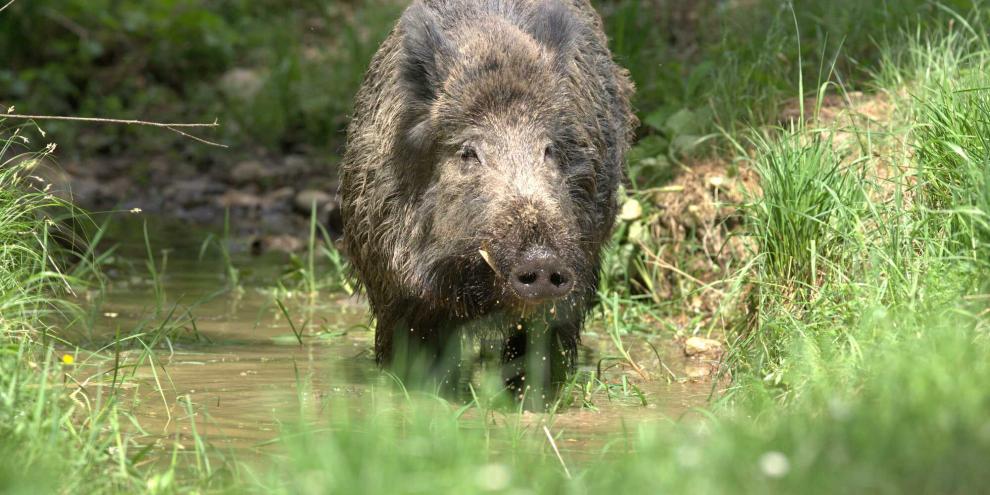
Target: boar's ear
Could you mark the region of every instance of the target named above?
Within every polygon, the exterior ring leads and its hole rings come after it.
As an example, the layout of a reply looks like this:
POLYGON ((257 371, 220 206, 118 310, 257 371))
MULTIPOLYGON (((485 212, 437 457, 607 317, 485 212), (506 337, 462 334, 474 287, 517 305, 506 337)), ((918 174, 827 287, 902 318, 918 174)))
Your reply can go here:
POLYGON ((533 38, 546 47, 554 54, 554 61, 558 69, 563 70, 575 54, 581 35, 581 25, 564 2, 545 2, 537 5, 527 22, 526 29, 533 38))
POLYGON ((408 8, 400 21, 403 31, 403 45, 402 78, 414 97, 427 104, 436 99, 437 94, 447 75, 447 66, 454 52, 453 45, 443 33, 439 19, 423 2, 417 1, 408 8))

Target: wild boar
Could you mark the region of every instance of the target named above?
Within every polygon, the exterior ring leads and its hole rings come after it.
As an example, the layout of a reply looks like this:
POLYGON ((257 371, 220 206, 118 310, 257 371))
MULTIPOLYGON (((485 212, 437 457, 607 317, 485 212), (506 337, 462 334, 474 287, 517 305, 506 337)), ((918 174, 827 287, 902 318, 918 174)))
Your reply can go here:
POLYGON ((376 318, 375 350, 377 362, 407 376, 424 372, 449 385, 457 382, 462 338, 480 337, 500 342, 506 386, 517 395, 532 387, 543 398, 574 368, 583 319, 596 300, 602 249, 609 239, 617 209, 617 190, 624 178, 624 161, 637 121, 629 106, 634 89, 626 71, 613 62, 599 17, 587 0, 416 0, 405 12, 373 58, 357 97, 339 177, 344 245, 376 318))

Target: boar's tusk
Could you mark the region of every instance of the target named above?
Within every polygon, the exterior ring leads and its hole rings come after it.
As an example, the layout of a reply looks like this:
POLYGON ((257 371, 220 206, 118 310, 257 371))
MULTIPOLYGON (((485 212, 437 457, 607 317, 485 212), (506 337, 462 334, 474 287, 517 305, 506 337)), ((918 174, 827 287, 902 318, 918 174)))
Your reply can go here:
POLYGON ((501 273, 492 261, 489 254, 486 250, 482 248, 478 251, 482 258, 486 263, 497 275, 501 277, 501 273))

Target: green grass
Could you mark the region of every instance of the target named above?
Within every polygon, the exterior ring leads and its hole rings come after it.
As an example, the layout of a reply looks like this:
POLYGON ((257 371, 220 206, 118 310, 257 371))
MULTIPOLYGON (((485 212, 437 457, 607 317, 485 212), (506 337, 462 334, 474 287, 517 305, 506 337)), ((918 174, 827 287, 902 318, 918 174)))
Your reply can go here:
POLYGON ((45 185, 30 177, 35 166, 48 156, 48 152, 30 153, 24 143, 38 136, 32 127, 4 128, 0 133, 0 280, 0 447, 0 454, 5 460, 0 468, 0 486, 17 492, 30 486, 54 489, 55 480, 43 474, 46 468, 65 467, 68 480, 64 487, 69 488, 77 481, 73 478, 80 466, 60 465, 64 459, 74 459, 83 452, 90 456, 112 439, 103 437, 93 439, 96 429, 73 423, 73 409, 53 384, 60 377, 61 355, 51 349, 52 338, 43 320, 44 316, 62 307, 52 296, 65 290, 65 280, 53 265, 50 238, 55 228, 52 219, 63 207, 60 202, 44 191, 45 185))
POLYGON ((918 199, 924 207, 938 213, 927 226, 932 235, 944 235, 949 237, 947 252, 975 258, 985 258, 987 244, 990 239, 990 126, 990 78, 986 77, 986 63, 979 63, 972 67, 965 67, 961 73, 918 96, 918 113, 924 123, 916 131, 919 142, 916 152, 922 189, 918 199))
POLYGON ((515 442, 440 408, 419 405, 396 412, 381 404, 371 418, 339 422, 285 435, 288 456, 263 485, 264 489, 284 493, 414 493, 455 491, 468 493, 528 491, 543 493, 599 493, 607 491, 674 493, 968 493, 980 491, 989 478, 980 461, 990 452, 986 413, 989 396, 983 384, 990 377, 985 332, 974 317, 961 314, 931 322, 903 320, 875 314, 855 332, 864 338, 871 334, 891 335, 861 348, 870 358, 853 365, 844 361, 805 361, 817 377, 803 398, 781 408, 772 398, 760 398, 761 385, 745 383, 749 397, 732 408, 718 409, 721 419, 700 425, 635 427, 630 437, 583 461, 564 456, 573 479, 568 478, 539 427, 528 428, 515 442))
MULTIPOLYGON (((894 52, 905 58, 904 47, 919 45, 905 42, 904 32, 946 32, 965 22, 973 33, 985 32, 990 25, 982 10, 985 4, 982 0, 911 0, 864 2, 845 0, 832 2, 759 0, 755 2, 696 2, 694 21, 689 22, 692 36, 685 53, 680 53, 667 41, 673 31, 683 27, 669 17, 678 2, 662 2, 651 9, 641 0, 599 2, 616 59, 630 70, 638 89, 634 104, 642 121, 640 139, 630 158, 630 175, 638 188, 658 187, 677 174, 677 166, 701 155, 730 153, 732 139, 753 129, 776 124, 783 109, 801 97, 814 97, 822 83, 836 83, 846 91, 875 90, 878 66, 894 52)), ((942 42, 943 37, 929 37, 925 42, 942 42)), ((900 87, 884 80, 887 88, 900 87)), ((967 56, 957 50, 948 50, 960 56, 967 56)))
POLYGON ((324 226, 319 223, 315 204, 311 210, 308 226, 308 234, 305 253, 301 255, 291 254, 288 265, 277 283, 280 292, 300 292, 311 298, 327 292, 352 295, 355 291, 350 278, 349 268, 344 256, 334 243, 329 233, 324 226))
MULTIPOLYGON (((35 175, 38 164, 51 158, 52 147, 33 153, 31 141, 40 137, 36 127, 9 128, 0 120, 0 330, 0 493, 75 491, 92 493, 149 491, 160 478, 171 476, 182 462, 175 459, 163 468, 140 469, 148 450, 135 442, 132 425, 135 419, 118 402, 120 386, 132 379, 137 368, 145 365, 154 372, 158 363, 153 349, 179 327, 189 324, 190 314, 178 315, 175 307, 155 313, 156 323, 152 321, 99 349, 83 351, 64 340, 64 327, 84 320, 81 309, 67 299, 70 294, 87 291, 102 258, 92 252, 70 253, 53 240, 67 229, 66 218, 88 221, 69 205, 48 193, 48 185, 35 175), (70 374, 71 368, 89 360, 108 365, 109 371, 90 377, 106 386, 85 388, 70 374), (126 366, 119 357, 124 347, 137 347, 146 351, 126 366), (70 277, 60 264, 70 261, 76 264, 70 277)), ((184 473, 195 473, 198 486, 210 487, 219 469, 193 464, 184 473)), ((193 452, 202 461, 205 447, 197 444, 193 452)), ((152 277, 161 275, 161 268, 154 268, 152 277)), ((151 257, 149 268, 157 262, 151 257)))
POLYGON ((836 153, 831 139, 804 132, 785 131, 771 140, 757 138, 755 145, 757 157, 753 167, 758 174, 761 187, 761 196, 756 200, 751 216, 752 234, 758 241, 758 251, 765 260, 765 271, 781 285, 796 284, 811 287, 817 285, 817 264, 830 261, 842 234, 836 224, 842 208, 852 206, 850 181, 836 153))
MULTIPOLYGON (((628 427, 603 449, 557 455, 554 421, 566 408, 546 417, 551 437, 528 415, 493 407, 484 389, 471 404, 450 404, 378 383, 367 400, 321 399, 326 414, 308 423, 285 419, 275 455, 255 461, 222 455, 194 433, 183 452, 168 438, 164 449, 147 450, 123 427, 133 419, 110 397, 87 397, 82 406, 66 395, 58 354, 46 343, 43 319, 66 283, 51 264, 47 210, 58 202, 26 187, 26 167, 9 160, 0 171, 0 471, 0 486, 8 491, 342 493, 602 493, 971 493, 984 491, 990 477, 983 465, 990 454, 990 355, 987 264, 990 259, 990 53, 978 13, 954 14, 935 3, 910 2, 872 4, 840 2, 841 8, 796 1, 794 10, 755 8, 738 25, 760 18, 777 19, 774 29, 752 33, 724 30, 718 45, 738 48, 724 55, 698 54, 715 76, 682 93, 684 99, 651 122, 637 160, 653 159, 651 171, 636 161, 633 172, 649 179, 631 192, 643 211, 621 222, 595 319, 616 342, 630 332, 653 333, 694 291, 718 289, 726 294, 718 317, 692 323, 687 331, 725 337, 728 344, 726 388, 714 403, 685 420, 628 427), (718 281, 689 288, 672 301, 664 301, 656 289, 663 272, 655 261, 664 243, 649 230, 659 208, 646 195, 683 155, 671 145, 704 135, 705 114, 725 126, 735 165, 754 170, 760 187, 747 200, 736 234, 752 241, 753 250, 718 281), (889 122, 862 124, 818 119, 781 126, 765 125, 786 99, 804 95, 805 86, 846 94, 856 88, 870 88, 893 108, 889 122), (721 112, 734 105, 753 116, 739 117, 721 112), (726 120, 738 123, 746 132, 732 132, 726 120)), ((110 390, 142 366, 149 367, 160 391, 169 378, 157 375, 156 351, 178 328, 195 323, 191 312, 170 306, 157 282, 158 310, 128 336, 121 335, 100 352, 112 374, 110 390), (119 367, 120 348, 139 349, 139 359, 119 367)), ((307 252, 284 279, 283 289, 310 294, 343 289, 341 259, 313 220, 307 252), (318 275, 320 252, 328 258, 329 274, 318 275)), ((649 46, 629 34, 640 21, 625 3, 605 17, 625 16, 619 54, 648 58, 649 46)), ((314 405, 311 384, 298 380, 300 411, 314 405)), ((239 285, 229 253, 221 252, 226 284, 239 285)), ((583 383, 574 382, 572 406, 588 407, 583 383)), ((155 279, 163 272, 148 242, 148 267, 155 279)), ((22 145, 8 131, 5 151, 22 145)), ((292 319, 278 292, 276 299, 286 319, 292 319)), ((620 344, 617 360, 633 363, 620 344)), ((186 396, 187 415, 198 411, 186 396)), ((614 387, 589 379, 590 387, 614 387)))

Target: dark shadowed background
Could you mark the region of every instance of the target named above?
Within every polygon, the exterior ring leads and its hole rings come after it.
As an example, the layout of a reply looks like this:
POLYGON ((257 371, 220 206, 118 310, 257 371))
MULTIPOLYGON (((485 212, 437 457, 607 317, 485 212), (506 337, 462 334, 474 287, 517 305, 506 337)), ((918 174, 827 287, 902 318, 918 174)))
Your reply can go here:
MULTIPOLYGON (((49 174, 83 206, 94 209, 133 208, 198 222, 217 223, 228 208, 236 227, 243 232, 275 232, 298 229, 314 199, 321 208, 321 219, 331 224, 336 192, 335 167, 341 153, 352 99, 370 58, 407 3, 389 0, 326 1, 252 0, 34 0, 15 2, 0 19, 0 104, 16 113, 142 119, 163 122, 220 122, 221 127, 198 133, 230 148, 209 147, 167 131, 138 127, 39 121, 48 137, 59 142, 59 171, 49 174)), ((595 2, 605 21, 616 59, 630 70, 639 89, 634 103, 643 123, 630 166, 639 186, 659 185, 672 178, 684 156, 699 152, 701 137, 720 129, 774 119, 782 96, 797 94, 796 65, 803 54, 806 83, 813 87, 831 67, 852 88, 877 56, 876 40, 943 12, 931 3, 920 0, 885 2, 883 9, 854 0, 796 2, 797 27, 785 2, 753 0, 605 0, 595 2)))

